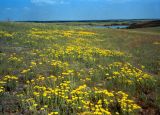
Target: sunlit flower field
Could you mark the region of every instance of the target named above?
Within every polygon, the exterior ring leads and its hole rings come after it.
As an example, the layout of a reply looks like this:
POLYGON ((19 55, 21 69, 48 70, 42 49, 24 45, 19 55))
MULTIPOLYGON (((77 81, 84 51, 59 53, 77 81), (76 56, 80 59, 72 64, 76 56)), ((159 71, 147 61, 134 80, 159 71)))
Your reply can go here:
POLYGON ((27 115, 136 115, 140 114, 145 115, 156 115, 160 110, 160 83, 159 79, 160 55, 160 34, 152 32, 152 33, 128 30, 99 29, 85 28, 73 26, 50 24, 20 23, 1 23, 0 26, 0 114, 13 114, 18 115, 22 114, 27 115))

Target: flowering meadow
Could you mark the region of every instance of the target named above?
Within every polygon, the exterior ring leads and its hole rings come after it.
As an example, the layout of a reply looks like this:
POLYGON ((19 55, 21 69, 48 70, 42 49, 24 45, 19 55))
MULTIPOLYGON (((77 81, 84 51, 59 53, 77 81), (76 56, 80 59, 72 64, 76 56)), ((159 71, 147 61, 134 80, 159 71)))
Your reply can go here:
POLYGON ((25 115, 140 115, 158 115, 160 111, 160 82, 159 78, 160 56, 160 33, 152 31, 148 33, 134 30, 116 29, 97 29, 63 25, 34 23, 0 23, 0 114, 25 115))

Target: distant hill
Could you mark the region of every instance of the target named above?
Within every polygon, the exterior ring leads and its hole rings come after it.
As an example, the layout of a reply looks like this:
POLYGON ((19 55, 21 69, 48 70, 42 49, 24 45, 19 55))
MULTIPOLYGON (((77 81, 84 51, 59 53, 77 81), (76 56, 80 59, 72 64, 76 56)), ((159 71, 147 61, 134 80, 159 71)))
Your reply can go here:
POLYGON ((57 20, 51 21, 53 20, 49 21, 40 21, 36 20, 24 21, 15 21, 18 22, 28 22, 43 23, 59 23, 74 22, 136 22, 134 23, 140 22, 153 21, 158 19, 111 19, 109 20, 57 20))
POLYGON ((153 27, 155 27, 160 26, 160 20, 155 20, 153 21, 141 22, 137 23, 133 23, 128 27, 129 29, 140 28, 153 27))

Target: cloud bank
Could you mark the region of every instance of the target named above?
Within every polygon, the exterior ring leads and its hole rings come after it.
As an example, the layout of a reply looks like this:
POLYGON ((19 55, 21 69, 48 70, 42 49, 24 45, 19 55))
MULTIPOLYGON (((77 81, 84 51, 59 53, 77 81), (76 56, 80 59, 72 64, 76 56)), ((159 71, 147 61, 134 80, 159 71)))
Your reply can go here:
MULTIPOLYGON (((31 3, 36 4, 62 4, 71 2, 75 1, 77 0, 32 0, 31 1, 31 3)), ((98 2, 103 1, 116 3, 125 2, 134 1, 132 0, 78 0, 77 1, 83 1, 83 2, 87 1, 94 2, 98 2)))
POLYGON ((31 0, 31 3, 38 4, 58 4, 56 3, 61 4, 65 3, 66 0, 31 0))

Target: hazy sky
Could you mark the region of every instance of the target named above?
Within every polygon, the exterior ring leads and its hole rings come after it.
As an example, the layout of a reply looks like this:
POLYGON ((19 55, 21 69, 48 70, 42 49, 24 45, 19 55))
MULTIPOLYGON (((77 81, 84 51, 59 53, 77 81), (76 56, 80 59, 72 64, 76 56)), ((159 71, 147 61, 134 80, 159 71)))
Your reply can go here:
POLYGON ((160 18, 160 0, 0 0, 0 20, 4 20, 3 21, 8 19, 13 20, 95 20, 114 19, 130 19, 135 18, 133 19, 146 18, 160 18))

